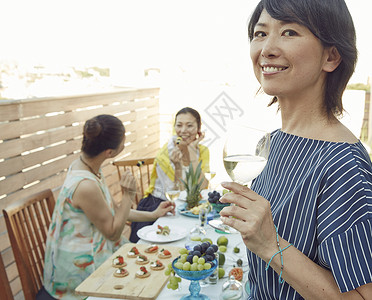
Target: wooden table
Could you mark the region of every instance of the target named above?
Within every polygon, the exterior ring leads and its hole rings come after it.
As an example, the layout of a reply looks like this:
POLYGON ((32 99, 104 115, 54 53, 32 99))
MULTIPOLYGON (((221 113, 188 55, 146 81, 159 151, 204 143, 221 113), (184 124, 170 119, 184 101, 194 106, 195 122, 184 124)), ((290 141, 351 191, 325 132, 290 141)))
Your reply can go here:
MULTIPOLYGON (((226 257, 226 262, 224 267, 226 271, 225 277, 217 282, 217 284, 209 284, 201 288, 201 293, 207 295, 212 300, 218 300, 221 292, 223 283, 227 281, 227 273, 240 257, 243 261, 243 263, 246 267, 247 261, 245 247, 239 233, 236 234, 222 234, 227 237, 229 241, 225 255, 226 257), (240 253, 236 254, 232 251, 235 246, 240 247, 240 253)), ((174 225, 182 225, 189 231, 199 222, 198 218, 194 218, 181 215, 177 212, 176 216, 166 216, 158 219, 154 224, 167 225, 171 228, 174 225)), ((179 291, 170 290, 166 287, 162 289, 156 299, 163 300, 171 300, 180 299, 181 297, 189 294, 189 287, 190 281, 182 279, 179 291)), ((186 242, 188 242, 188 237, 187 237, 180 240, 165 244, 159 244, 159 246, 174 247, 184 247, 186 242)), ((221 234, 216 232, 213 228, 207 225, 206 227, 207 231, 207 236, 212 239, 213 243, 215 243, 221 234)), ((90 300, 108 300, 108 298, 92 296, 87 298, 90 300)), ((139 240, 137 245, 148 245, 153 243, 143 240, 139 240)), ((244 286, 247 279, 247 272, 244 272, 243 285, 244 286)), ((177 206, 184 204, 185 202, 178 200, 176 202, 177 206)), ((246 298, 247 294, 244 294, 242 299, 246 298)), ((135 299, 141 299, 140 297, 135 299)))

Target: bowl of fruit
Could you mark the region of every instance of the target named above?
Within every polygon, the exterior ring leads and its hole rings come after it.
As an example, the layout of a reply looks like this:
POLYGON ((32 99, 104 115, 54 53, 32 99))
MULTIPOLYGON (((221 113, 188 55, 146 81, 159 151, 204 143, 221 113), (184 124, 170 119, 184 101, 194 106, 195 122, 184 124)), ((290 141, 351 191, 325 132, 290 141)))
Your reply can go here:
POLYGON ((185 248, 180 249, 180 256, 173 260, 172 265, 167 267, 172 269, 170 270, 166 270, 166 276, 173 272, 180 277, 191 281, 189 288, 190 294, 181 298, 182 300, 191 299, 209 299, 206 295, 199 294, 200 288, 199 280, 204 279, 213 274, 215 270, 218 266, 218 262, 216 258, 216 254, 218 250, 218 246, 207 242, 202 243, 194 246, 192 250, 188 250, 185 248))
MULTIPOLYGON (((220 192, 214 190, 214 191, 208 193, 208 201, 214 210, 218 213, 225 207, 230 205, 230 203, 224 203, 220 202, 221 195, 220 192)), ((223 193, 224 195, 224 192, 223 193)))

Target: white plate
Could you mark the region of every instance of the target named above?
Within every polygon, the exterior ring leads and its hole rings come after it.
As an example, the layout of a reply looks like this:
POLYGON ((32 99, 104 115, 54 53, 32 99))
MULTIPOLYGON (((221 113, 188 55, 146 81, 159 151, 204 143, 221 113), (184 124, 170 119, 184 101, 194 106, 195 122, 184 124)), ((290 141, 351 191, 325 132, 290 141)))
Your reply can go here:
MULTIPOLYGON (((183 227, 182 227, 175 225, 169 226, 170 230, 170 234, 167 236, 161 235, 156 233, 157 229, 158 229, 157 225, 152 225, 141 228, 137 233, 138 237, 144 240, 155 243, 166 243, 176 241, 181 239, 187 236, 187 230, 183 227)), ((164 226, 167 224, 161 225, 163 224, 159 225, 164 226)))
POLYGON ((234 234, 232 233, 237 233, 239 232, 235 229, 229 226, 224 224, 220 219, 215 219, 217 220, 212 220, 208 222, 208 226, 209 225, 214 228, 218 230, 222 231, 226 233, 229 233, 234 234))

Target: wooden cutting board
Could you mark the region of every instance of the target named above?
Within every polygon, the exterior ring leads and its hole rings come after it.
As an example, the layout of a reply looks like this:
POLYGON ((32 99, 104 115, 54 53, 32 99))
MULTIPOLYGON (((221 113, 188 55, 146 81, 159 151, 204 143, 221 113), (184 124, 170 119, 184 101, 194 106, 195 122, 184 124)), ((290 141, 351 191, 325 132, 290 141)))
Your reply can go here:
POLYGON ((147 244, 137 244, 129 243, 124 245, 117 251, 94 272, 76 288, 76 292, 80 295, 124 299, 149 300, 156 299, 159 294, 166 284, 169 277, 165 275, 165 271, 169 263, 173 261, 179 254, 179 247, 158 244, 159 249, 156 254, 145 253, 144 249, 150 246, 147 244), (136 258, 128 258, 127 254, 134 245, 138 249, 140 253, 146 255, 150 262, 154 261, 158 259, 165 265, 165 269, 158 271, 151 270, 150 263, 144 265, 151 274, 148 278, 136 278, 135 274, 142 266, 135 263, 136 258), (128 276, 121 278, 114 277, 113 273, 115 272, 116 268, 112 267, 112 261, 117 255, 122 255, 127 265, 125 269, 129 272, 128 276), (162 248, 169 250, 172 254, 172 258, 162 259, 158 258, 158 254, 162 248))

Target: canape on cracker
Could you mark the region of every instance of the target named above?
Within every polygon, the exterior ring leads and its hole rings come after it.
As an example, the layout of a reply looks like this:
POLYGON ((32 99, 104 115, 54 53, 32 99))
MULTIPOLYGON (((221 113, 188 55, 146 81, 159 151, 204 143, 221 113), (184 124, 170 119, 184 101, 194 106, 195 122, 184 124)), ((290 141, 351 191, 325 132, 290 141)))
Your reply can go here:
POLYGON ((117 257, 116 255, 116 259, 115 257, 112 262, 112 266, 115 267, 119 268, 124 267, 127 265, 125 261, 124 260, 123 256, 119 255, 117 257))
POLYGON ((143 251, 146 253, 157 253, 158 251, 158 246, 154 244, 150 246, 143 251))
POLYGON ((164 258, 162 259, 167 258, 173 257, 172 256, 172 254, 170 253, 171 252, 165 249, 162 249, 158 255, 159 258, 164 258))
POLYGON ((147 268, 143 266, 139 268, 141 269, 137 271, 135 275, 138 278, 145 278, 150 276, 150 272, 147 271, 149 270, 145 269, 147 268))
POLYGON ((150 264, 150 268, 153 270, 163 270, 165 267, 161 261, 159 260, 154 261, 156 262, 151 262, 150 264))
POLYGON ((122 268, 118 268, 114 273, 114 276, 117 277, 124 277, 128 275, 129 275, 129 273, 126 269, 122 268))
POLYGON ((139 255, 139 251, 138 250, 136 247, 132 247, 131 249, 127 254, 127 256, 131 258, 135 258, 139 255))
POLYGON ((149 263, 149 260, 148 259, 145 255, 139 254, 136 260, 136 264, 143 265, 149 263))

